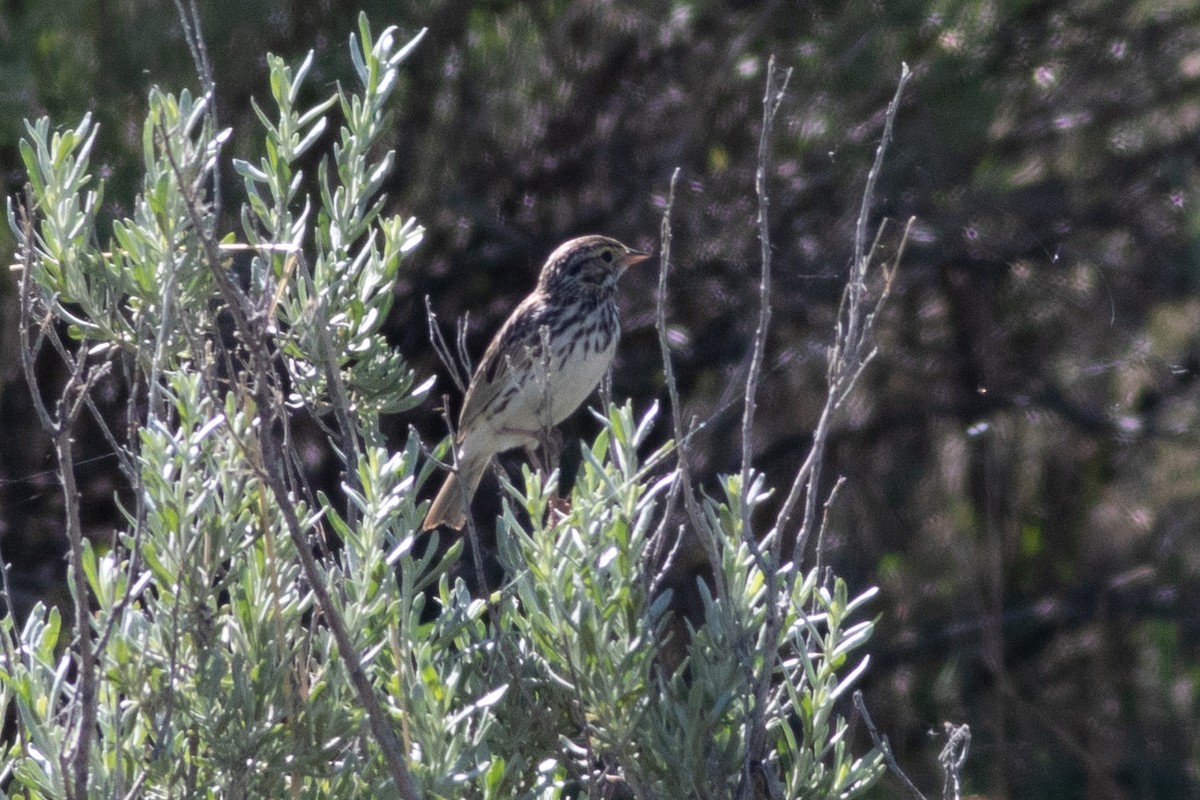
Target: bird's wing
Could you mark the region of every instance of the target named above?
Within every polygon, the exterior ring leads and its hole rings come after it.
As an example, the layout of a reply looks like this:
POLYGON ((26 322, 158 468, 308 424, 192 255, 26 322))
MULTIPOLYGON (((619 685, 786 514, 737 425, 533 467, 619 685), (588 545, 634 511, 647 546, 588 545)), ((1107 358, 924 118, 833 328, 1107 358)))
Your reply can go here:
POLYGON ((460 443, 477 419, 494 404, 505 390, 514 387, 512 374, 530 374, 529 367, 535 358, 540 358, 542 314, 543 300, 536 295, 529 297, 513 312, 489 345, 467 389, 461 414, 457 438, 460 443))

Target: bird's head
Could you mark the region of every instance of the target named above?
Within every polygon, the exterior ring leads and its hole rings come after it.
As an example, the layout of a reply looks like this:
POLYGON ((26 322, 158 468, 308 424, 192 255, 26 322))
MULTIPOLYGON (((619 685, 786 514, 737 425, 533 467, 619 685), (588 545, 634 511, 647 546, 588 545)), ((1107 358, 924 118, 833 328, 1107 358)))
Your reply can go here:
POLYGON ((630 266, 650 258, 650 254, 635 250, 611 238, 597 235, 589 235, 570 240, 558 247, 549 257, 542 269, 539 281, 539 288, 547 292, 566 292, 613 291, 620 275, 630 266))

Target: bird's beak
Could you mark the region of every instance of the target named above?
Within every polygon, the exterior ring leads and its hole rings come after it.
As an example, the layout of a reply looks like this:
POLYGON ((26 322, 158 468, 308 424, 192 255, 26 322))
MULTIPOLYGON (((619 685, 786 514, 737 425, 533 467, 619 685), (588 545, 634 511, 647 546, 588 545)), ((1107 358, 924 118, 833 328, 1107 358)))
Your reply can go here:
POLYGON ((622 258, 621 265, 623 270, 624 269, 647 260, 652 257, 652 254, 631 249, 628 249, 622 258))

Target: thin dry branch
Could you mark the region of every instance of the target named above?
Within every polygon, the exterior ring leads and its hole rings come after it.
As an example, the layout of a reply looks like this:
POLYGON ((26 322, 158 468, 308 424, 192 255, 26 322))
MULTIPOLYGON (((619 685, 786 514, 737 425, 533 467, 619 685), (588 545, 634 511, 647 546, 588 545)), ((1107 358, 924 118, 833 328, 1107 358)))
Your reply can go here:
MULTIPOLYGON (((21 359, 25 377, 39 419, 46 433, 52 437, 58 463, 58 473, 63 489, 65 521, 73 598, 75 637, 78 657, 76 699, 69 714, 73 719, 78 712, 76 740, 70 751, 70 764, 61 764, 73 777, 64 781, 68 798, 82 800, 88 796, 90 750, 96 730, 98 696, 95 664, 98 655, 91 640, 91 621, 88 588, 83 566, 83 541, 79 504, 79 494, 74 472, 73 429, 95 381, 108 372, 109 363, 88 371, 86 343, 81 343, 77 354, 68 360, 72 371, 51 415, 40 395, 33 364, 44 336, 60 347, 50 314, 43 315, 39 323, 41 330, 37 345, 30 342, 29 329, 33 323, 35 296, 30 281, 34 257, 35 232, 31 213, 32 201, 20 208, 22 272, 21 287, 21 359)), ((26 196, 31 197, 31 189, 27 185, 26 196)))
POLYGON ((95 734, 98 706, 96 664, 96 654, 91 641, 91 618, 87 582, 83 566, 83 541, 79 503, 79 494, 74 473, 73 428, 83 406, 83 399, 93 383, 93 374, 106 371, 106 364, 88 374, 86 349, 81 346, 76 365, 57 405, 57 429, 54 434, 60 477, 63 489, 66 532, 68 536, 75 624, 79 659, 77 684, 79 719, 76 741, 72 754, 73 782, 68 795, 81 800, 88 797, 90 751, 95 734))
POLYGON ((866 706, 861 690, 857 690, 852 694, 854 706, 861 716, 874 746, 880 751, 889 770, 894 773, 909 792, 918 800, 928 800, 924 795, 901 768, 895 758, 888 739, 879 732, 866 706))
POLYGON ((426 314, 430 340, 436 354, 446 369, 461 395, 465 393, 470 380, 470 364, 465 355, 465 348, 463 344, 465 324, 460 322, 457 339, 459 352, 458 359, 452 353, 437 323, 437 316, 433 309, 430 298, 425 296, 426 314))
MULTIPOLYGON (((102 413, 89 392, 81 398, 104 439, 112 450, 111 455, 118 460, 118 467, 133 484, 137 471, 136 459, 116 440, 106 417, 102 413)), ((71 367, 74 362, 74 358, 63 343, 60 337, 54 335, 45 337, 66 366, 71 367)))
MULTIPOLYGON (((961 772, 969 752, 971 737, 969 725, 955 725, 948 722, 943 725, 948 740, 939 754, 938 761, 943 774, 942 800, 961 800, 961 772)), ((883 755, 885 765, 898 779, 916 800, 929 800, 902 769, 896 760, 887 737, 880 734, 867 708, 861 690, 853 692, 853 704, 863 720, 873 744, 883 755)))
POLYGON ((204 249, 206 263, 248 354, 248 369, 253 381, 253 396, 262 424, 256 428, 260 458, 248 457, 250 463, 259 465, 257 477, 269 488, 279 507, 286 527, 321 612, 333 635, 355 692, 367 715, 371 732, 378 743, 398 792, 404 800, 416 800, 420 796, 408 768, 404 750, 364 668, 356 646, 334 602, 313 555, 286 479, 286 455, 273 423, 288 413, 272 379, 272 359, 267 343, 266 316, 254 312, 251 302, 222 265, 220 247, 215 235, 210 234, 199 210, 199 200, 190 191, 172 151, 166 131, 159 129, 159 142, 184 196, 187 213, 204 249))
MULTIPOLYGON (((794 568, 780 573, 780 557, 785 528, 797 504, 804 498, 803 520, 793 546, 791 562, 797 566, 814 527, 820 503, 819 496, 821 473, 833 416, 845 402, 849 389, 861 374, 872 354, 866 348, 882 296, 871 314, 863 315, 862 308, 869 293, 865 278, 873 255, 865 252, 865 219, 874 203, 875 183, 882 166, 902 93, 911 75, 904 64, 896 92, 887 110, 884 130, 865 189, 856 231, 855 258, 847 284, 833 344, 831 348, 826 399, 816 426, 809 454, 796 475, 773 528, 767 534, 771 556, 764 559, 752 536, 744 534, 763 572, 769 598, 763 641, 772 649, 781 632, 784 619, 779 606, 790 597, 801 570, 794 568)), ((765 719, 778 654, 768 649, 756 678, 748 724, 749 736, 737 799, 748 800, 753 796, 753 773, 764 757, 767 738, 765 719)), ((743 490, 748 489, 749 463, 747 451, 753 412, 753 388, 762 365, 751 362, 743 421, 743 490)), ((769 304, 769 243, 766 239, 768 203, 764 187, 759 188, 759 221, 763 250, 763 276, 759 297, 765 309, 769 304)), ((768 66, 767 89, 764 99, 764 134, 779 102, 773 94, 773 62, 768 66)), ((765 138, 760 141, 759 180, 766 174, 769 152, 765 138)), ((756 331, 755 348, 761 347, 765 330, 756 331)), ((744 511, 743 526, 749 528, 748 512, 744 511)), ((890 287, 890 273, 884 288, 890 287)))
MULTIPOLYGON (((330 400, 338 426, 338 438, 345 474, 345 481, 352 491, 361 493, 362 489, 359 467, 362 456, 358 433, 360 429, 354 407, 342 376, 341 367, 337 362, 334 344, 331 336, 326 296, 314 286, 309 286, 312 294, 320 299, 313 305, 313 318, 311 322, 316 332, 330 400)), ((355 503, 348 503, 346 511, 348 524, 357 525, 359 512, 355 503)), ((311 280, 310 272, 305 268, 303 272, 306 280, 311 280)))
POLYGON ((754 680, 752 696, 747 697, 751 710, 747 725, 749 733, 736 800, 748 800, 754 795, 755 773, 759 772, 766 752, 767 740, 766 720, 768 702, 778 656, 776 645, 783 623, 777 599, 781 594, 778 556, 779 538, 777 534, 770 540, 771 557, 765 557, 752 529, 748 499, 751 479, 752 436, 757 387, 762 372, 762 361, 770 318, 771 290, 771 253, 769 237, 769 198, 766 188, 766 177, 770 161, 770 133, 791 73, 790 68, 779 81, 773 54, 768 63, 756 176, 756 189, 758 200, 758 220, 761 249, 761 269, 759 293, 760 313, 753 344, 753 352, 746 379, 742 426, 741 490, 743 494, 741 513, 742 535, 763 575, 768 599, 760 670, 754 680))
MULTIPOLYGON (((761 265, 759 295, 759 316, 752 347, 752 355, 746 380, 742 424, 741 484, 744 490, 749 486, 751 469, 753 434, 757 389, 760 378, 771 313, 771 264, 772 258, 769 227, 769 195, 767 189, 767 172, 770 158, 771 136, 776 116, 792 74, 792 68, 787 69, 779 79, 773 53, 768 61, 766 85, 763 102, 763 115, 760 135, 756 176, 756 192, 758 199, 758 213, 757 220, 761 250, 761 265)), ((743 537, 752 537, 749 504, 742 504, 743 537)))
POLYGON ((965 763, 970 750, 971 736, 969 726, 965 724, 959 725, 947 722, 943 726, 947 736, 947 742, 939 754, 939 764, 943 771, 943 800, 961 800, 961 770, 965 763))
MULTIPOLYGON (((656 326, 664 369, 664 379, 668 389, 679 468, 679 478, 676 484, 683 496, 685 508, 695 536, 700 539, 715 580, 718 597, 725 597, 727 592, 715 537, 696 498, 692 485, 688 452, 689 435, 685 436, 682 418, 682 407, 672 362, 667 331, 665 302, 670 264, 672 235, 670 221, 680 169, 676 168, 672 175, 667 203, 662 220, 660 262, 656 303, 656 326)), ((686 533, 681 529, 665 563, 656 566, 659 575, 651 584, 651 597, 655 593, 661 576, 665 574, 686 533)), ((661 530, 665 534, 671 513, 675 495, 673 490, 661 530)))
MULTIPOLYGON (((825 403, 813 434, 813 443, 805 461, 797 472, 788 494, 777 515, 773 530, 780 539, 801 499, 805 498, 804 517, 793 548, 794 560, 799 558, 811 534, 819 503, 817 498, 820 482, 821 466, 833 416, 846 399, 846 389, 855 383, 871 354, 864 352, 865 342, 869 340, 870 329, 865 328, 861 308, 869 292, 865 277, 871 261, 870 254, 864 252, 859 256, 860 248, 865 248, 865 235, 856 235, 856 257, 847 283, 844 318, 840 317, 834 342, 830 351, 830 364, 827 372, 830 382, 825 403)), ((858 228, 863 230, 864 220, 874 203, 875 180, 881 169, 902 94, 911 76, 907 65, 903 65, 896 91, 887 110, 884 130, 864 192, 858 228)), ((885 290, 891 286, 891 273, 887 274, 885 290)), ((874 322, 875 312, 864 317, 874 322)), ((881 296, 876 306, 877 311, 885 296, 881 296)))
POLYGON ((21 252, 22 256, 21 267, 22 273, 19 287, 20 297, 20 330, 21 360, 24 377, 31 393, 33 407, 43 429, 53 435, 56 423, 52 419, 37 386, 35 364, 45 333, 53 323, 50 314, 44 314, 39 321, 39 336, 35 342, 30 340, 29 332, 33 322, 34 289, 30 282, 34 255, 34 229, 30 211, 33 207, 32 186, 27 183, 25 189, 26 203, 18 207, 22 231, 21 252))
MULTIPOLYGON (((187 9, 183 4, 183 0, 175 0, 177 11, 188 47, 205 96, 206 104, 206 112, 213 135, 216 135, 219 129, 218 125, 216 87, 213 70, 202 32, 202 26, 199 9, 196 0, 187 0, 187 9)), ((205 231, 207 235, 213 236, 218 225, 222 205, 220 159, 214 158, 211 183, 212 205, 211 228, 205 231)))

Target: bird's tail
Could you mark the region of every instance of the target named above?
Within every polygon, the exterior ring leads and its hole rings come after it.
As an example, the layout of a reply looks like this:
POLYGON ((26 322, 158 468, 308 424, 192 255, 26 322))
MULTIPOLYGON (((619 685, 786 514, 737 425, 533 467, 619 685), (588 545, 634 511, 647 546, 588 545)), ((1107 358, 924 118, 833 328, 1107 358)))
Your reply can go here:
POLYGON ((462 529, 466 522, 471 500, 491 459, 465 458, 459 463, 457 471, 448 474, 421 526, 421 530, 430 530, 442 524, 456 530, 462 529))

